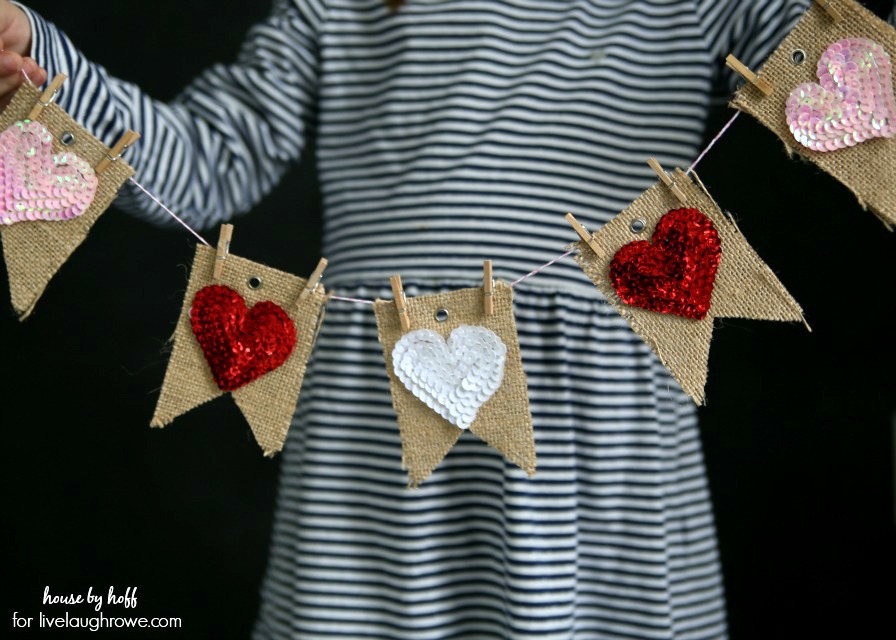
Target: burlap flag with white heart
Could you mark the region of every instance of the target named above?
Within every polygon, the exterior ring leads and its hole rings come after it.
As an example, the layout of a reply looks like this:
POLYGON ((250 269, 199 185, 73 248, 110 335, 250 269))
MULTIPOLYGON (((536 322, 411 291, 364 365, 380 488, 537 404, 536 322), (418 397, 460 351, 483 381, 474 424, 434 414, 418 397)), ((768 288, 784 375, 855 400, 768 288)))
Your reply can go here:
POLYGON ((789 153, 797 153, 823 169, 851 190, 863 207, 871 209, 891 230, 896 223, 896 73, 896 30, 854 0, 831 0, 831 7, 843 17, 837 22, 815 2, 763 65, 758 75, 773 86, 773 93, 768 97, 749 82, 736 92, 732 106, 753 116, 782 140, 789 153))
POLYGON ((801 309, 771 270, 749 245, 732 220, 722 212, 710 196, 678 169, 674 175, 674 185, 683 194, 684 202, 676 198, 666 185, 657 183, 594 234, 590 242, 580 241, 576 261, 603 294, 653 350, 686 392, 698 404, 703 404, 709 351, 714 318, 741 318, 804 322, 801 309))
POLYGON ((0 233, 8 273, 11 302, 22 321, 29 316, 52 278, 73 252, 85 239, 93 225, 111 204, 121 186, 135 171, 119 157, 100 172, 94 172, 94 167, 111 154, 111 150, 74 121, 62 108, 55 104, 46 105, 34 122, 27 118, 41 96, 41 92, 29 83, 24 83, 0 117, 0 177, 3 183, 3 201, 0 205, 0 233))
POLYGON ((409 486, 417 486, 427 479, 465 430, 470 431, 530 475, 534 475, 536 462, 533 427, 512 305, 512 289, 504 283, 496 282, 492 298, 494 308, 491 316, 484 313, 484 289, 472 288, 408 299, 406 305, 412 327, 404 332, 394 301, 377 300, 375 306, 379 337, 383 350, 402 442, 402 458, 409 475, 409 486))
POLYGON ((282 449, 292 420, 307 364, 329 297, 321 285, 305 293, 308 280, 230 254, 225 257, 222 277, 213 279, 216 251, 200 244, 196 250, 189 282, 174 336, 173 349, 151 426, 164 427, 180 415, 195 407, 229 392, 245 417, 265 455, 271 456, 282 449))

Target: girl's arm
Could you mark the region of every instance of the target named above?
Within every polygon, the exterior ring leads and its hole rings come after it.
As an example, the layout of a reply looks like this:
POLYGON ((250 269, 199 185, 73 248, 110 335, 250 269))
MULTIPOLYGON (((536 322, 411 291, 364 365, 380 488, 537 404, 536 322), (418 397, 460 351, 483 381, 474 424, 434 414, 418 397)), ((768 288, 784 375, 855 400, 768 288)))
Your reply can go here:
MULTIPOLYGON (((88 60, 60 30, 32 10, 23 8, 31 29, 31 57, 52 76, 62 72, 70 76, 56 101, 98 138, 111 146, 129 127, 144 136, 126 156, 137 172, 136 178, 194 227, 210 227, 235 214, 246 212, 272 188, 290 164, 300 157, 309 118, 313 117, 316 103, 318 62, 318 35, 324 14, 323 0, 276 0, 270 16, 250 30, 235 63, 214 65, 198 77, 170 104, 155 101, 133 84, 110 76, 103 67, 88 60)), ((127 183, 117 204, 155 222, 168 223, 171 219, 135 188, 127 183)))

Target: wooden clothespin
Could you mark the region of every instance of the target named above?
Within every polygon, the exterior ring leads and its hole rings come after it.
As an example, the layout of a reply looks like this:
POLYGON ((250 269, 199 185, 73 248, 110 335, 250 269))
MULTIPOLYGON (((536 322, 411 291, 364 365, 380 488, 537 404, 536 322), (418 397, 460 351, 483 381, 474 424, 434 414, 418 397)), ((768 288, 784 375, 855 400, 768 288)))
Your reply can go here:
POLYGON ((773 93, 774 89, 772 84, 764 79, 759 77, 754 73, 745 65, 736 58, 733 54, 729 54, 726 58, 726 65, 744 78, 767 97, 773 93))
POLYGON ((647 163, 654 171, 660 179, 671 191, 680 202, 685 203, 686 201, 686 197, 680 189, 669 176, 657 160, 655 157, 649 157, 647 163))
POLYGON ((408 331, 411 326, 407 305, 407 300, 404 291, 400 275, 392 275, 390 281, 394 298, 394 302, 397 310, 403 331, 408 331))
POLYGON ((216 253, 213 275, 214 280, 219 280, 222 276, 226 258, 229 252, 233 231, 233 225, 229 224, 222 224, 220 230, 216 253))
POLYGON ((598 257, 602 259, 606 257, 606 254, 597 242, 593 235, 580 223, 576 219, 571 213, 567 213, 565 217, 566 219, 580 237, 595 253, 598 257))
POLYGON ((128 130, 118 141, 113 147, 109 153, 105 155, 95 167, 95 173, 100 174, 106 170, 109 166, 120 158, 126 149, 136 142, 141 136, 136 131, 128 130))
POLYGON ((832 0, 815 0, 816 5, 817 4, 830 16, 834 23, 838 23, 842 21, 843 17, 841 13, 832 5, 832 0))
POLYGON ((484 308, 485 316, 492 316, 494 312, 494 303, 493 299, 494 295, 494 283, 492 267, 492 260, 485 260, 484 263, 483 290, 484 308))
POLYGON ((60 87, 68 77, 61 73, 56 75, 39 98, 38 101, 32 109, 27 118, 30 120, 36 120, 40 115, 45 107, 54 102, 60 87))
POLYGON ((323 273, 328 264, 328 261, 322 257, 315 269, 309 277, 306 286, 300 294, 297 302, 300 303, 316 290, 322 278, 323 273))

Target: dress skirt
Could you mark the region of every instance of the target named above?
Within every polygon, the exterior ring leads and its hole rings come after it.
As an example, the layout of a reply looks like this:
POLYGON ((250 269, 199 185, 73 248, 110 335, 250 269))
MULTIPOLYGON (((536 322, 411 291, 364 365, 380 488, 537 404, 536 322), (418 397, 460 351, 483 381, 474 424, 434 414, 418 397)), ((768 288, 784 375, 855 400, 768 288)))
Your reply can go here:
MULTIPOLYGON (((429 478, 418 489, 408 489, 398 429, 373 311, 369 305, 331 300, 305 379, 295 421, 283 453, 277 511, 255 640, 310 638, 442 640, 447 638, 537 640, 721 638, 726 634, 723 590, 714 528, 694 406, 650 350, 597 291, 543 288, 536 277, 514 287, 514 307, 534 424, 538 469, 533 479, 467 431, 429 478)), ((404 282, 409 298, 476 285, 469 282, 404 282)), ((392 299, 387 285, 338 287, 340 296, 392 299)))

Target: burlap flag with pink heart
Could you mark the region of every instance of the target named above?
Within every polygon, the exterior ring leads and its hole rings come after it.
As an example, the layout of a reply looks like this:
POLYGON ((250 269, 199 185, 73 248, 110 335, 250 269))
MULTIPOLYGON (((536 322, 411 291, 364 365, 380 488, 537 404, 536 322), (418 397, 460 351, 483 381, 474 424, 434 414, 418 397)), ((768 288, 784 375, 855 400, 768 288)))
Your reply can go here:
POLYGON ((266 456, 272 456, 283 448, 293 416, 308 362, 329 298, 322 285, 309 288, 307 280, 231 254, 224 257, 220 277, 214 278, 216 250, 200 245, 196 251, 182 309, 173 338, 173 349, 151 425, 162 428, 184 413, 204 403, 229 393, 247 420, 257 442, 266 456))
POLYGON ((379 338, 383 348, 402 444, 402 461, 408 472, 410 486, 414 487, 426 480, 458 440, 468 431, 499 452, 531 476, 535 471, 536 460, 532 419, 512 305, 512 288, 504 283, 496 282, 492 296, 493 312, 484 313, 484 292, 482 288, 471 288, 412 298, 403 303, 410 318, 410 330, 403 330, 394 301, 376 300, 375 307, 379 338))
POLYGON ((657 183, 586 240, 579 241, 576 261, 607 299, 654 351, 682 388, 698 405, 703 403, 710 343, 715 318, 741 318, 783 321, 804 321, 800 307, 769 268, 747 242, 731 218, 724 214, 698 181, 694 182, 683 171, 675 170, 673 185, 684 199, 680 201, 666 185, 657 183))
POLYGON ((745 84, 735 95, 732 106, 750 114, 779 137, 790 154, 797 153, 823 169, 851 190, 864 208, 871 209, 891 230, 896 224, 896 77, 896 30, 853 0, 831 0, 831 7, 843 18, 837 21, 817 3, 813 4, 760 69, 758 76, 773 85, 773 93, 767 97, 752 84, 745 84))
POLYGON ((28 317, 54 275, 86 237, 92 227, 113 201, 120 187, 135 171, 119 157, 99 171, 94 169, 113 152, 78 124, 57 104, 47 104, 35 121, 27 118, 41 97, 41 92, 29 83, 24 83, 0 117, 0 185, 3 191, 0 207, 0 232, 9 281, 11 301, 21 320, 28 317))

